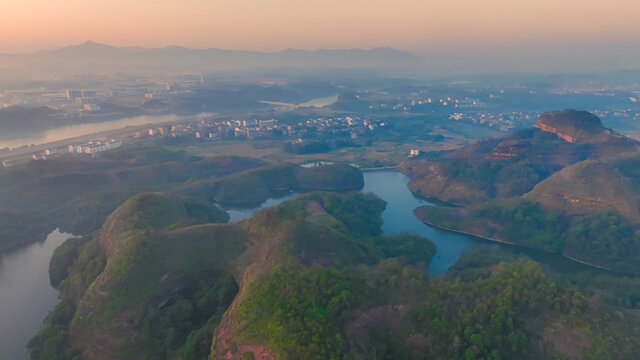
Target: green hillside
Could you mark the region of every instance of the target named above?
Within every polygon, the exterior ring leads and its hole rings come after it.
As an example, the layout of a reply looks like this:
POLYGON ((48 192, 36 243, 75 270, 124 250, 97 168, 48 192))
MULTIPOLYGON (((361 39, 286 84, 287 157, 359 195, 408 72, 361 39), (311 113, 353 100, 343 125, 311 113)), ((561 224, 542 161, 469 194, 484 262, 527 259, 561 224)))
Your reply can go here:
POLYGON ((536 128, 521 131, 501 139, 482 141, 454 152, 406 162, 402 168, 411 178, 408 187, 417 194, 463 205, 464 209, 439 206, 417 208, 415 213, 422 221, 452 230, 511 244, 561 253, 573 260, 608 269, 635 274, 640 273, 640 186, 638 174, 640 159, 637 142, 623 137, 605 128, 596 116, 587 112, 564 110, 542 114, 536 123, 536 128))
POLYGON ((177 197, 149 193, 130 199, 111 215, 100 230, 88 238, 68 240, 52 258, 52 279, 61 289, 61 301, 29 345, 32 358, 37 359, 372 359, 435 359, 573 358, 577 359, 632 358, 638 350, 638 319, 626 314, 623 322, 614 316, 616 309, 544 273, 536 263, 512 258, 484 257, 482 263, 466 257, 444 278, 431 278, 426 269, 436 247, 426 239, 406 234, 385 237, 380 230, 385 203, 372 195, 351 192, 340 194, 316 192, 259 212, 252 218, 230 224, 203 223, 202 211, 189 211, 191 205, 177 197))
POLYGON ((306 169, 292 164, 266 164, 260 160, 231 156, 200 157, 191 155, 183 151, 170 151, 160 147, 131 147, 105 153, 95 158, 80 155, 61 158, 57 160, 34 161, 0 171, 0 196, 3 200, 0 204, 0 251, 23 244, 42 240, 49 233, 57 228, 62 231, 80 235, 88 234, 100 228, 108 215, 129 198, 137 194, 153 191, 164 192, 196 199, 202 202, 215 202, 238 205, 259 204, 282 191, 341 190, 353 190, 363 187, 363 177, 359 170, 348 165, 338 164, 306 169))
POLYGON ((136 194, 153 191, 164 191, 203 179, 221 178, 240 171, 265 165, 259 160, 231 156, 203 157, 192 156, 183 151, 171 151, 156 147, 125 147, 94 158, 81 155, 64 157, 57 160, 33 161, 0 171, 0 228, 0 251, 27 243, 39 241, 56 228, 62 231, 80 235, 88 234, 100 228, 108 215, 129 198, 136 194))
POLYGON ((334 164, 308 168, 287 164, 281 165, 272 165, 250 170, 227 177, 219 181, 216 180, 202 184, 198 184, 183 191, 187 194, 200 194, 206 196, 213 193, 213 199, 217 202, 225 204, 243 205, 252 204, 259 204, 278 193, 289 191, 298 191, 327 190, 331 191, 350 190, 356 190, 362 188, 364 181, 362 173, 354 167, 344 164, 334 164))
POLYGON ((584 161, 565 168, 535 186, 535 188, 524 197, 541 204, 547 209, 573 215, 584 215, 598 212, 615 211, 635 225, 640 225, 640 178, 638 172, 640 168, 640 154, 637 153, 612 159, 584 161))
POLYGON ((399 169, 411 177, 409 187, 413 192, 425 197, 463 204, 475 204, 492 199, 520 196, 530 191, 539 183, 555 172, 567 166, 588 159, 609 159, 625 154, 639 151, 640 147, 636 141, 621 136, 605 128, 596 116, 587 112, 567 110, 542 114, 536 123, 539 128, 526 129, 499 139, 481 141, 449 153, 427 156, 417 160, 410 160, 403 163, 399 169), (557 132, 571 137, 571 142, 559 136, 557 132))

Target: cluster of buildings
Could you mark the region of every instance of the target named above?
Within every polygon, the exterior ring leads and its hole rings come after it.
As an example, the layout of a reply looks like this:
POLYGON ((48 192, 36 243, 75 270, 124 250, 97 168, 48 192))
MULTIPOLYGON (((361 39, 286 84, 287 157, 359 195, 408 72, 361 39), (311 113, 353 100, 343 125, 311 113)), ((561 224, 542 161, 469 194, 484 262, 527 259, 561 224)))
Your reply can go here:
POLYGON ((11 89, 0 92, 0 108, 14 106, 35 107, 44 106, 73 115, 104 111, 102 103, 111 103, 118 107, 132 107, 139 106, 152 99, 169 99, 181 93, 190 92, 204 82, 204 76, 200 74, 184 74, 168 76, 130 76, 119 73, 94 76, 90 80, 93 88, 58 88, 44 86, 24 89, 11 89))
POLYGON ((84 143, 72 144, 65 147, 46 149, 39 153, 31 155, 34 160, 43 160, 66 154, 96 154, 102 152, 119 148, 122 146, 122 140, 111 139, 107 141, 95 140, 84 143))
POLYGON ((342 117, 321 117, 297 123, 297 127, 298 131, 309 129, 313 129, 319 134, 328 134, 337 135, 345 133, 348 133, 351 138, 354 139, 368 131, 372 131, 380 127, 384 127, 386 126, 385 122, 363 118, 356 116, 346 116, 342 117))
MULTIPOLYGON (((252 139, 274 135, 276 133, 280 135, 289 134, 289 130, 286 126, 282 126, 274 119, 268 120, 227 120, 223 121, 203 120, 192 122, 186 122, 174 125, 170 125, 151 128, 143 135, 153 136, 187 137, 203 140, 209 140, 236 137, 252 139)), ((138 132, 134 135, 140 138, 144 133, 138 132)))
POLYGON ((460 98, 450 97, 443 97, 439 98, 425 97, 414 94, 408 99, 400 99, 399 103, 391 102, 385 102, 375 105, 370 105, 368 109, 388 109, 398 111, 406 111, 419 110, 424 107, 437 107, 444 108, 467 109, 478 109, 486 107, 486 103, 478 99, 474 99, 469 97, 460 98))
POLYGON ((429 98, 418 100, 413 100, 409 103, 411 107, 415 107, 421 105, 434 104, 446 107, 449 107, 465 109, 472 109, 483 108, 487 105, 483 101, 466 97, 460 99, 453 97, 447 97, 439 98, 436 102, 436 100, 429 97, 429 98))
POLYGON ((356 117, 344 116, 346 117, 323 117, 310 119, 305 122, 299 122, 295 124, 283 124, 276 119, 228 120, 202 120, 195 122, 187 122, 178 124, 151 128, 145 132, 137 132, 134 136, 139 137, 144 135, 153 136, 188 137, 200 140, 212 140, 226 138, 240 138, 253 139, 269 137, 287 137, 298 138, 303 137, 311 132, 321 135, 344 133, 354 139, 368 131, 385 126, 384 122, 374 121, 356 117))
POLYGON ((504 131, 509 131, 515 128, 529 126, 534 123, 539 115, 538 113, 517 112, 507 113, 492 113, 476 112, 464 113, 456 112, 449 115, 450 120, 470 122, 476 124, 484 125, 504 131))
POLYGON ((32 107, 45 106, 55 110, 65 111, 71 113, 91 111, 96 111, 100 109, 99 104, 107 98, 106 91, 94 89, 68 89, 52 90, 42 87, 33 89, 7 90, 0 94, 0 103, 1 107, 19 106, 32 107))
POLYGON ((416 157, 422 155, 424 152, 418 149, 410 149, 409 157, 416 157))
POLYGON ((604 120, 630 120, 634 122, 640 122, 640 111, 636 110, 628 109, 621 109, 619 110, 593 110, 592 112, 599 117, 604 120))

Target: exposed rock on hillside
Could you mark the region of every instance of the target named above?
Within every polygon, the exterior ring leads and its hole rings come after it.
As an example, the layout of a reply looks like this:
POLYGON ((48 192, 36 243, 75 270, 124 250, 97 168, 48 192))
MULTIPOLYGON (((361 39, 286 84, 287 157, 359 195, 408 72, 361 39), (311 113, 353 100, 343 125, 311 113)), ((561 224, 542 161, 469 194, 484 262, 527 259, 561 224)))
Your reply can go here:
POLYGON ((531 191, 535 185, 563 167, 589 159, 605 159, 640 150, 639 144, 635 141, 615 133, 604 127, 598 117, 588 112, 572 110, 546 112, 538 118, 534 128, 520 131, 502 138, 477 142, 450 153, 437 157, 406 161, 399 169, 411 177, 409 186, 412 191, 425 197, 431 197, 462 204, 472 204, 490 199, 519 196, 531 191))
POLYGON ((617 159, 603 160, 588 160, 569 166, 554 174, 547 179, 541 182, 529 193, 524 197, 541 204, 547 209, 573 215, 583 215, 596 212, 609 211, 615 211, 636 225, 640 225, 640 180, 637 173, 640 168, 640 155, 633 155, 617 159))

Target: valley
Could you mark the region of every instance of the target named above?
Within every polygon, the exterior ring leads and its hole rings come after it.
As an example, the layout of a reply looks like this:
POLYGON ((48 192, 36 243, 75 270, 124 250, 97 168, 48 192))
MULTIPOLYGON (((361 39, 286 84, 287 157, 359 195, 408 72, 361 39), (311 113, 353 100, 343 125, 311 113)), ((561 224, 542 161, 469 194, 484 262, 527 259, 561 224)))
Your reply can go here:
MULTIPOLYGON (((60 301, 28 346, 32 359, 87 357, 92 359, 221 358, 299 358, 304 352, 326 357, 365 359, 378 352, 389 358, 429 356, 459 358, 529 353, 539 357, 580 355, 593 360, 608 352, 625 359, 633 355, 638 321, 632 310, 638 305, 637 259, 631 250, 635 248, 634 212, 632 203, 636 188, 633 173, 635 142, 606 133, 601 139, 569 142, 565 137, 539 127, 499 139, 483 141, 458 150, 430 153, 405 161, 396 170, 360 171, 344 163, 306 167, 245 157, 195 155, 189 152, 143 144, 104 154, 90 161, 80 157, 23 164, 0 176, 6 187, 5 214, 34 221, 22 229, 12 219, 7 234, 25 231, 37 240, 36 224, 43 234, 60 225, 84 236, 67 241, 55 251, 49 270, 51 283, 60 290, 60 301), (598 190, 603 206, 554 205, 568 197, 550 192, 569 178, 580 177, 580 166, 603 166, 602 186, 616 184, 616 191, 598 190), (515 302, 505 308, 486 309, 480 305, 503 301, 493 295, 512 292, 514 276, 529 279, 519 296, 539 304, 533 308, 515 302), (462 295, 476 300, 462 331, 448 306, 462 295), (51 197, 51 210, 65 206, 72 211, 49 213, 46 207, 21 207, 31 198, 45 205, 48 184, 57 190, 51 197), (587 329, 616 333, 616 340, 595 339, 587 329), (493 246, 475 236, 503 241, 518 247, 493 246), (602 142, 618 144, 621 154, 601 147, 602 142), (489 319, 511 313, 502 327, 489 319), (435 346, 446 341, 442 334, 457 334, 449 345, 435 346), (102 198, 113 202, 97 201, 95 184, 102 186, 102 198), (614 283, 629 283, 628 291, 609 287, 614 283), (532 328, 510 326, 532 321, 538 319, 532 328), (572 334, 571 340, 550 335, 555 332, 572 334), (103 223, 83 223, 82 218, 102 219, 103 223), (527 292, 533 287, 550 289, 537 294, 527 292), (412 337, 404 338, 400 328, 411 329, 412 337), (316 329, 311 337, 299 327, 316 329), (624 322, 611 320, 621 312, 624 322), (30 194, 36 183, 40 193, 30 194), (585 284, 584 277, 599 280, 585 284), (627 191, 619 197, 621 183, 627 191)), ((585 188, 600 184, 582 176, 585 188)))
POLYGON ((134 1, 8 1, 0 18, 0 98, 0 360, 638 360, 640 352, 640 67, 640 2, 611 0, 604 6, 594 0, 446 2, 422 1, 134 1))

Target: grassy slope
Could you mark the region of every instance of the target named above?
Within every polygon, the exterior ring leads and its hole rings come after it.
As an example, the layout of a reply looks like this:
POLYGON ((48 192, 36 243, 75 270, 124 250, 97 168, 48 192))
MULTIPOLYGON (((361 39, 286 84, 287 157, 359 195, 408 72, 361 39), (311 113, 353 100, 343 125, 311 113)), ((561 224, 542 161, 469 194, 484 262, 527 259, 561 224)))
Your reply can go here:
POLYGON ((524 197, 539 203, 549 210, 558 211, 573 215, 583 215, 595 212, 610 211, 616 211, 636 225, 640 224, 640 181, 636 173, 640 163, 640 154, 635 154, 613 159, 586 161, 567 167, 540 183, 529 193, 524 197))

